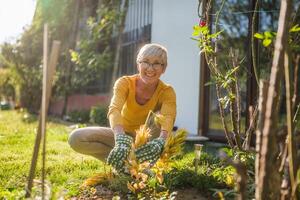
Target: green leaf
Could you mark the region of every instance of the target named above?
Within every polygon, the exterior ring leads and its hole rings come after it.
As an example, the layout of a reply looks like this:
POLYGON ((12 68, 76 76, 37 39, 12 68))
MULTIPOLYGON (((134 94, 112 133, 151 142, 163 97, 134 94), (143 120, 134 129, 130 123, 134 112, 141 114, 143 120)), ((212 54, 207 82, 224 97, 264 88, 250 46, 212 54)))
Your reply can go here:
POLYGON ((223 32, 225 30, 222 30, 218 32, 210 35, 211 38, 216 38, 219 34, 223 32))
POLYGON ((298 24, 294 25, 289 31, 290 32, 299 32, 300 30, 300 28, 298 24))
POLYGON ((273 38, 274 37, 271 32, 267 31, 265 31, 264 34, 265 38, 273 38))
POLYGON ((206 86, 214 85, 216 83, 212 81, 205 83, 205 87, 206 86))
POLYGON ((298 169, 297 172, 297 182, 300 183, 300 169, 298 169))
POLYGON ((193 30, 194 30, 192 34, 194 36, 198 36, 200 33, 200 27, 196 25, 194 27, 193 25, 193 30))
POLYGON ((264 36, 263 35, 259 33, 255 33, 254 36, 256 38, 260 39, 264 39, 264 36))
POLYGON ((71 61, 75 63, 77 63, 79 60, 79 56, 78 52, 74 51, 75 50, 70 50, 71 57, 71 61))
POLYGON ((236 96, 232 93, 230 93, 229 96, 230 101, 234 101, 236 96))
POLYGON ((93 27, 95 23, 95 18, 91 17, 90 16, 87 20, 87 22, 86 22, 89 27, 93 27))
POLYGON ((190 37, 192 38, 189 38, 198 42, 201 40, 199 39, 190 37))
POLYGON ((202 28, 198 25, 194 25, 193 28, 195 30, 200 30, 202 28))
POLYGON ((228 71, 225 77, 228 78, 229 77, 239 69, 239 66, 236 67, 228 71))
POLYGON ((209 30, 207 26, 200 27, 199 25, 199 27, 201 32, 206 31, 208 31, 209 30))
POLYGON ((229 104, 230 100, 228 96, 224 96, 223 98, 219 98, 218 100, 222 105, 224 108, 227 108, 228 104, 229 104))
POLYGON ((206 27, 202 27, 201 33, 204 35, 210 34, 209 33, 209 31, 207 27, 205 26, 206 27))
POLYGON ((264 39, 263 42, 263 46, 268 47, 272 42, 272 40, 270 39, 264 39))

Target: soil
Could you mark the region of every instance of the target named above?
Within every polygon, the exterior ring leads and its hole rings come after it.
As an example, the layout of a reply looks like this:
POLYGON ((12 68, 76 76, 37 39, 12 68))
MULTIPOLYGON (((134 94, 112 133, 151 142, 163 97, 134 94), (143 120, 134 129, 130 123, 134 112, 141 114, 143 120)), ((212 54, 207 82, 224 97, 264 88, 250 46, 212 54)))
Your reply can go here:
MULTIPOLYGON (((100 185, 96 186, 94 191, 93 192, 89 191, 90 192, 83 193, 78 197, 74 197, 70 199, 73 200, 111 200, 114 196, 115 193, 112 191, 100 185)), ((207 200, 207 198, 203 197, 200 192, 196 189, 192 188, 187 188, 185 189, 180 189, 176 190, 177 192, 176 200, 207 200)), ((120 196, 120 200, 125 200, 127 199, 126 196, 120 196)))
POLYGON ((183 189, 177 190, 178 192, 177 198, 175 199, 182 200, 207 200, 207 198, 203 197, 200 192, 196 189, 192 188, 186 188, 188 189, 183 189))

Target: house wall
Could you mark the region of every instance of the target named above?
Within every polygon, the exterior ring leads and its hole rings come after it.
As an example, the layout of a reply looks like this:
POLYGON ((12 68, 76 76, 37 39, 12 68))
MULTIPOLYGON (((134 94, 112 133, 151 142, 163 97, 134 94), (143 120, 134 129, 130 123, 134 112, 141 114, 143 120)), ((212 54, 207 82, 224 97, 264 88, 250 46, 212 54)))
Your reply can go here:
POLYGON ((199 73, 200 57, 196 42, 190 39, 193 30, 192 27, 197 23, 198 19, 197 12, 198 0, 153 0, 152 26, 151 41, 155 43, 159 43, 165 46, 168 50, 168 67, 166 73, 162 76, 162 80, 172 85, 176 91, 177 99, 177 118, 175 124, 177 127, 187 129, 191 135, 196 135, 198 126, 198 110, 199 88, 199 73))

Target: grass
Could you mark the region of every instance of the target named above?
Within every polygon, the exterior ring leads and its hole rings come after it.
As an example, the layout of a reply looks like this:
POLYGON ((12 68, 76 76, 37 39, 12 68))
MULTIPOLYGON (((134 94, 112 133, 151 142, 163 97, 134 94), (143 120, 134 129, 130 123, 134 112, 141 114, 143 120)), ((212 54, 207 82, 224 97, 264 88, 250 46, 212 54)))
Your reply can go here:
MULTIPOLYGON (((37 125, 37 121, 34 117, 30 122, 26 122, 22 119, 26 113, 22 113, 14 111, 0 111, 0 199, 16 199, 24 196, 24 190, 29 171, 33 148, 37 125)), ((51 184, 52 193, 54 194, 53 199, 57 199, 59 195, 74 196, 79 194, 79 187, 86 178, 97 172, 100 172, 104 170, 104 164, 101 162, 91 157, 82 155, 75 152, 70 148, 67 142, 68 134, 71 130, 66 124, 59 123, 54 121, 50 121, 47 126, 47 154, 46 167, 47 179, 51 184)), ((36 179, 40 179, 41 169, 41 157, 40 154, 36 174, 36 179)))
MULTIPOLYGON (((221 118, 219 113, 217 112, 211 112, 209 116, 209 128, 212 129, 223 130, 223 126, 221 122, 221 118)), ((227 114, 225 118, 226 123, 229 130, 231 130, 231 126, 232 127, 230 118, 231 116, 227 114)), ((244 132, 245 130, 245 118, 246 117, 242 116, 240 126, 241 124, 241 131, 244 132)))
MULTIPOLYGON (((0 199, 20 199, 24 198, 25 191, 24 189, 27 182, 37 125, 37 120, 35 116, 26 116, 26 113, 14 111, 0 111, 0 199)), ((51 183, 52 199, 57 199, 62 195, 65 199, 69 199, 74 196, 80 196, 81 192, 79 188, 85 179, 97 173, 104 171, 105 164, 89 156, 81 155, 72 150, 67 143, 68 135, 71 130, 67 124, 56 119, 50 119, 47 125, 47 157, 46 166, 47 180, 51 183)), ((208 152, 216 152, 216 147, 204 146, 201 158, 201 164, 197 173, 194 172, 193 160, 194 161, 193 143, 185 145, 185 152, 174 161, 174 169, 170 173, 166 175, 166 185, 171 189, 186 187, 190 187, 198 189, 204 196, 211 196, 213 192, 209 190, 213 188, 231 190, 233 186, 231 181, 234 171, 232 167, 225 166, 214 154, 208 152)), ((41 156, 39 156, 39 160, 36 172, 36 179, 40 179, 41 169, 41 156)))

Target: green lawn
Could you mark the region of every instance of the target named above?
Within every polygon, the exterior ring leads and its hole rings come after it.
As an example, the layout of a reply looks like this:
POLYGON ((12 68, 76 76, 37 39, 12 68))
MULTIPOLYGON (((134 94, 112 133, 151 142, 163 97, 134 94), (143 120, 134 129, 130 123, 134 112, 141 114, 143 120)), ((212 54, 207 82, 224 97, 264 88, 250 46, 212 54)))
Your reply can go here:
MULTIPOLYGON (((33 119, 33 122, 25 122, 22 120, 24 113, 19 113, 15 111, 0 111, 0 198, 15 199, 24 196, 24 190, 29 170, 33 148, 37 125, 37 121, 33 119)), ((73 151, 67 143, 68 133, 72 130, 64 124, 56 122, 49 122, 47 126, 47 157, 46 164, 47 180, 51 182, 52 193, 54 194, 53 199, 56 199, 58 195, 74 196, 78 193, 78 188, 82 183, 84 179, 97 172, 102 171, 104 166, 103 163, 91 157, 81 155, 73 151)), ((41 164, 41 157, 40 155, 36 173, 36 178, 39 179, 41 164)))
MULTIPOLYGON (((25 193, 24 189, 27 181, 33 148, 37 125, 37 120, 31 116, 24 121, 24 115, 27 113, 14 111, 0 111, 0 199, 23 199, 25 193)), ((67 124, 56 119, 51 119, 47 126, 47 156, 46 167, 47 179, 51 184, 52 199, 57 199, 61 196, 68 200, 73 196, 77 196, 81 194, 79 187, 85 179, 99 172, 103 172, 105 167, 103 163, 89 156, 84 156, 73 151, 69 146, 67 142, 68 134, 71 130, 67 124)), ((193 143, 185 145, 185 152, 177 158, 174 163, 174 170, 167 174, 165 178, 166 185, 172 190, 179 188, 194 188, 199 191, 201 195, 208 197, 213 196, 213 188, 224 191, 232 190, 232 182, 230 181, 234 171, 232 167, 224 165, 215 155, 209 153, 217 150, 217 147, 210 147, 209 144, 205 145, 201 157, 199 169, 195 174, 193 162, 194 160, 193 143)), ((36 173, 36 179, 40 179, 41 155, 36 173)), ((114 191, 119 191, 116 187, 114 191)))

